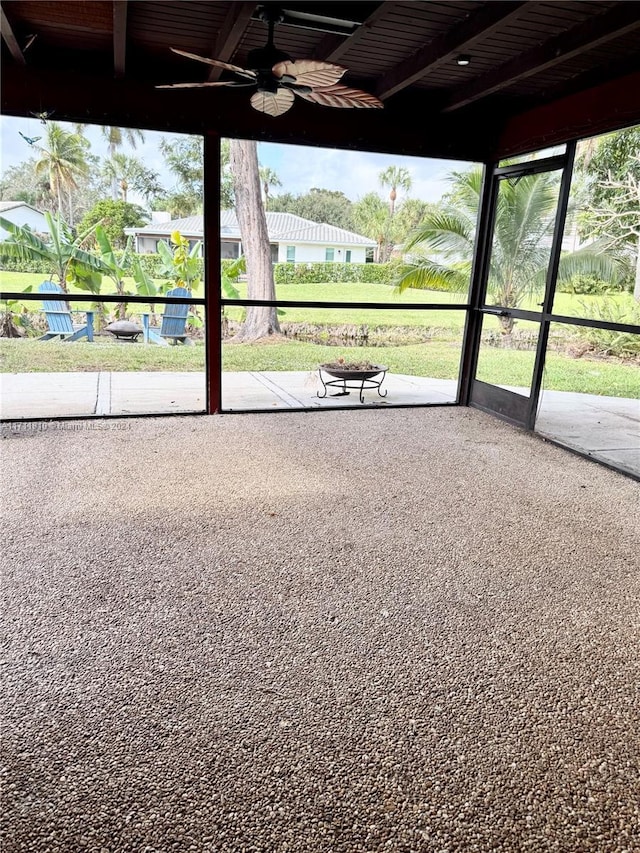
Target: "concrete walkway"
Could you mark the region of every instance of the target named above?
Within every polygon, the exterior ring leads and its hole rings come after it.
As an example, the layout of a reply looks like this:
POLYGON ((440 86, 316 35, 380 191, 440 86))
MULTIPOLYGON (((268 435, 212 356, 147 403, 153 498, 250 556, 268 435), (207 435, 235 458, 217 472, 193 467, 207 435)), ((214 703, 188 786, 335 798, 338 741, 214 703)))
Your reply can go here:
MULTIPOLYGON (((0 418, 23 419, 43 417, 199 412, 204 410, 206 398, 204 373, 146 372, 79 372, 61 373, 0 374, 0 418)), ((323 400, 316 395, 322 388, 316 372, 240 372, 223 374, 223 409, 230 411, 258 409, 361 406, 358 391, 354 390, 347 396, 331 396, 339 388, 331 388, 323 400)), ((381 390, 388 394, 383 399, 373 388, 364 391, 364 405, 455 403, 457 387, 456 381, 432 379, 394 374, 386 377, 381 390)))
POLYGON ((600 396, 554 391, 544 391, 539 402, 536 430, 541 435, 563 443, 570 447, 630 473, 640 476, 640 401, 632 399, 600 396))
MULTIPOLYGON (((102 415, 123 415, 202 412, 206 408, 205 378, 203 373, 147 372, 78 372, 64 373, 0 374, 0 418, 5 419, 23 419, 102 415)), ((223 373, 223 410, 228 411, 350 407, 455 403, 457 384, 453 381, 394 374, 388 375, 381 387, 388 395, 382 399, 374 388, 365 390, 363 405, 356 389, 347 396, 331 396, 340 388, 327 388, 329 394, 322 399, 316 395, 323 389, 316 372, 280 371, 223 373)), ((545 390, 541 398, 536 429, 540 434, 636 475, 640 475, 640 403, 635 400, 545 390)))

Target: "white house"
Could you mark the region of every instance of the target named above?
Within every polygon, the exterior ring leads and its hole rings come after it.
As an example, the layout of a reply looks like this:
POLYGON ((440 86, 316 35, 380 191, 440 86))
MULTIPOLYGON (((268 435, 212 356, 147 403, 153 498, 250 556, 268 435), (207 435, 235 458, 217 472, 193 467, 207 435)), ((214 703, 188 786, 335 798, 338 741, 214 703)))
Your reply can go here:
MULTIPOLYGON (((29 226, 32 231, 41 234, 48 234, 48 229, 44 214, 32 206, 22 201, 0 201, 0 216, 19 226, 29 226)), ((4 229, 0 228, 0 239, 4 239, 8 236, 8 232, 4 229)))
MULTIPOLYGON (((372 260, 376 242, 364 236, 331 225, 317 223, 289 213, 266 212, 266 218, 273 262, 290 262, 294 263, 327 262, 363 263, 372 260)), ((136 251, 143 254, 157 252, 158 241, 167 241, 171 233, 176 230, 193 242, 203 239, 203 217, 199 215, 176 220, 153 222, 143 227, 125 229, 125 233, 135 237, 136 251)), ((242 252, 240 232, 234 210, 221 211, 221 258, 237 258, 242 252)))

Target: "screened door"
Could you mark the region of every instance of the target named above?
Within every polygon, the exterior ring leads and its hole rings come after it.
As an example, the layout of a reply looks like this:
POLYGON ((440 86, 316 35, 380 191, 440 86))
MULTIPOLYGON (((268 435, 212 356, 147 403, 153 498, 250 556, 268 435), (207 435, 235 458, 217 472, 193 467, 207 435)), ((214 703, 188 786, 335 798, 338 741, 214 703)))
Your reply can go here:
POLYGON ((480 230, 490 236, 481 252, 480 279, 477 295, 475 343, 468 403, 529 429, 534 422, 549 325, 544 315, 550 310, 560 254, 573 150, 564 155, 494 168, 488 203, 483 215, 489 219, 480 230))

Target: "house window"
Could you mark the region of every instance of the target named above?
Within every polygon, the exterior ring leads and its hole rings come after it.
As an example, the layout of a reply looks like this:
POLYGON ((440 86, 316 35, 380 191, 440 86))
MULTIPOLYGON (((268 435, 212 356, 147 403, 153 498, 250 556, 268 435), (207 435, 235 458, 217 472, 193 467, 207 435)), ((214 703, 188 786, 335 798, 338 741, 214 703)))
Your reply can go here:
POLYGON ((345 253, 345 262, 347 263, 351 263, 352 257, 352 251, 350 250, 346 250, 345 253))
POLYGON ((286 249, 286 258, 287 262, 295 262, 295 251, 296 247, 294 246, 287 246, 286 249))
POLYGON ((239 243, 232 241, 221 241, 220 248, 220 255, 221 259, 237 259, 239 256, 239 243))
POLYGON ((325 261, 328 262, 333 262, 334 260, 335 252, 334 248, 326 248, 325 253, 325 261))
POLYGON ((279 255, 279 245, 276 243, 270 243, 271 263, 278 263, 279 255))

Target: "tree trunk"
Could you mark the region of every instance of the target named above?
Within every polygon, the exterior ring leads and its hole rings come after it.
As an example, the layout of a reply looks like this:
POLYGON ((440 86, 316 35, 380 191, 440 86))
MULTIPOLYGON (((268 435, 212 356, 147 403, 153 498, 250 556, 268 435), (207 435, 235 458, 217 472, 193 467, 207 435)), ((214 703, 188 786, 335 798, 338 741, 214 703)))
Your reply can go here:
POLYGON ((113 168, 111 182, 111 190, 112 200, 116 201, 119 200, 119 193, 117 173, 114 157, 117 151, 117 145, 112 141, 110 141, 109 148, 109 154, 113 168))
MULTIPOLYGON (((275 289, 271 253, 264 208, 262 203, 257 154, 257 142, 249 140, 230 140, 230 169, 233 176, 237 216, 246 263, 247 299, 275 300, 275 289)), ((280 332, 276 307, 247 306, 245 323, 236 337, 240 340, 256 340, 280 332)))
POLYGON ((636 270, 634 292, 634 299, 640 303, 640 235, 638 238, 637 254, 636 263, 636 270))
POLYGON ((510 341, 515 325, 515 319, 510 315, 506 316, 499 316, 498 318, 501 329, 501 334, 510 341))

